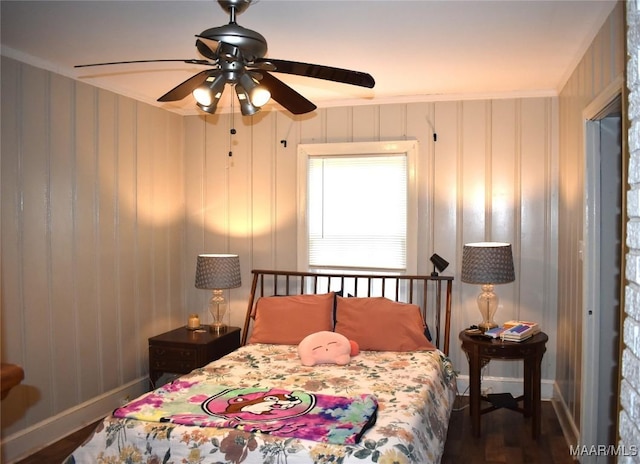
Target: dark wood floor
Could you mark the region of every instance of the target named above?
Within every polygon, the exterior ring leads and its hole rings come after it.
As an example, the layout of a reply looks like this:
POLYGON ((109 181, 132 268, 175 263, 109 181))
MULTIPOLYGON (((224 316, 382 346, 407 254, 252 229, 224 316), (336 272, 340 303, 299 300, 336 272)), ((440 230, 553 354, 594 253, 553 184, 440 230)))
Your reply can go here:
POLYGON ((441 464, 492 464, 496 463, 527 464, 541 463, 548 464, 577 464, 570 454, 568 445, 564 437, 552 403, 548 401, 542 401, 541 435, 536 441, 531 438, 531 418, 525 418, 518 412, 506 409, 496 410, 481 416, 481 438, 473 438, 471 428, 471 420, 468 407, 468 397, 458 397, 454 409, 465 408, 453 412, 450 420, 447 440, 441 464))
POLYGON ((75 432, 34 454, 28 457, 16 462, 16 464, 59 464, 71 454, 71 452, 86 440, 101 421, 89 425, 75 432))
MULTIPOLYGON (((536 442, 531 437, 531 421, 516 412, 504 409, 498 410, 482 416, 482 438, 472 438, 471 425, 467 403, 467 397, 457 398, 455 409, 465 408, 452 414, 442 464, 492 464, 497 463, 522 464, 577 464, 571 457, 551 402, 543 402, 541 435, 536 442)), ((96 424, 91 424, 16 464, 59 464, 89 436, 96 424)))

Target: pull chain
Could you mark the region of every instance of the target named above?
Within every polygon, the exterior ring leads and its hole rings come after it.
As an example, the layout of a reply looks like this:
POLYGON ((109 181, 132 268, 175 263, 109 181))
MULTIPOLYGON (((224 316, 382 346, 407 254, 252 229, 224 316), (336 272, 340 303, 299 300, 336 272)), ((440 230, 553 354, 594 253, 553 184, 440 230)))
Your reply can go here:
POLYGON ((236 130, 234 126, 235 125, 234 120, 235 114, 234 103, 234 99, 232 95, 231 102, 230 127, 229 134, 229 149, 228 156, 231 157, 233 156, 232 147, 232 137, 236 134, 236 130))

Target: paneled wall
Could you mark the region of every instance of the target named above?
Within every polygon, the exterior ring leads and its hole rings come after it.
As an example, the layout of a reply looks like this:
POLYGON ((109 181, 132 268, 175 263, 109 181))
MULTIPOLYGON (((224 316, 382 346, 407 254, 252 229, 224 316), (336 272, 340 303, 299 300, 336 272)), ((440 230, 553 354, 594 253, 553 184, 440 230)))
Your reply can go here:
POLYGON ((581 406, 580 402, 581 388, 582 338, 583 280, 582 263, 579 253, 583 238, 585 181, 584 110, 605 88, 624 72, 625 61, 624 48, 625 39, 624 4, 619 2, 564 87, 559 98, 559 194, 558 317, 558 353, 556 379, 559 392, 575 426, 579 428, 581 406))
POLYGON ((25 379, 2 403, 2 437, 18 432, 146 375, 147 338, 186 321, 184 275, 184 186, 183 134, 182 117, 3 57, 2 64, 2 157, 1 161, 2 255, 1 345, 3 362, 17 363, 25 369, 25 379))
MULTIPOLYGON (((463 374, 467 373, 466 360, 460 351, 455 334, 461 329, 481 320, 474 300, 480 288, 459 282, 462 246, 466 242, 488 240, 506 241, 513 244, 517 279, 515 283, 496 288, 502 300, 497 319, 523 318, 539 320, 550 335, 549 351, 544 361, 543 378, 552 380, 555 372, 556 264, 555 167, 554 128, 556 111, 554 98, 520 99, 398 104, 322 109, 310 115, 295 119, 279 112, 263 113, 250 124, 250 118, 235 118, 236 135, 229 137, 230 116, 187 117, 185 123, 187 239, 185 258, 195 264, 197 252, 232 252, 240 254, 244 287, 230 291, 234 324, 242 324, 251 268, 295 269, 297 255, 296 236, 297 180, 296 161, 298 143, 312 143, 417 139, 419 143, 418 187, 419 191, 419 273, 430 273, 429 255, 436 252, 452 263, 445 273, 455 275, 452 358, 463 374)), ((493 363, 487 372, 489 376, 514 377, 519 375, 520 366, 514 363, 493 363)), ((207 296, 198 291, 188 293, 188 306, 204 308, 207 296)), ((345 200, 344 213, 349 214, 349 203, 345 200)))

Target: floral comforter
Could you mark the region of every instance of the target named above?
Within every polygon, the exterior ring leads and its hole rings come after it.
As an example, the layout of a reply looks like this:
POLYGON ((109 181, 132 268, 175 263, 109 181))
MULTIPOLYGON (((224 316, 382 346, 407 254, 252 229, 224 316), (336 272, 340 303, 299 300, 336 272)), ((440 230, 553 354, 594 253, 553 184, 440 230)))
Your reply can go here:
POLYGON ((200 463, 288 463, 414 463, 418 464, 439 463, 443 452, 451 410, 455 394, 455 374, 449 361, 440 351, 400 352, 379 352, 363 351, 346 366, 328 365, 305 367, 300 363, 295 346, 257 344, 246 346, 173 382, 210 382, 213 386, 232 385, 237 388, 279 388, 339 396, 374 395, 378 402, 377 420, 374 426, 366 431, 358 443, 341 445, 227 428, 189 426, 166 422, 151 422, 108 416, 96 430, 91 438, 66 460, 64 464, 157 463, 193 464, 200 463))

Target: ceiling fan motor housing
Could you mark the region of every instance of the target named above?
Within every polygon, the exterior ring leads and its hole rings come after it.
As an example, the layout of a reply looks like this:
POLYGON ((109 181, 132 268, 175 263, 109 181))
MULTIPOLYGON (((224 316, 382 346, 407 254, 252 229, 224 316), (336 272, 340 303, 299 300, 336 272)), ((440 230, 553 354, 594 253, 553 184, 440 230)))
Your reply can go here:
POLYGON ((243 27, 235 23, 230 23, 223 26, 208 29, 202 32, 199 37, 236 46, 241 50, 244 57, 247 61, 254 61, 255 59, 264 57, 267 52, 267 43, 265 38, 257 32, 243 27))

